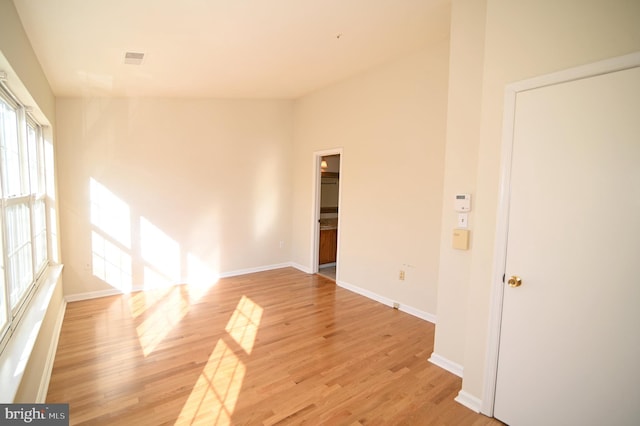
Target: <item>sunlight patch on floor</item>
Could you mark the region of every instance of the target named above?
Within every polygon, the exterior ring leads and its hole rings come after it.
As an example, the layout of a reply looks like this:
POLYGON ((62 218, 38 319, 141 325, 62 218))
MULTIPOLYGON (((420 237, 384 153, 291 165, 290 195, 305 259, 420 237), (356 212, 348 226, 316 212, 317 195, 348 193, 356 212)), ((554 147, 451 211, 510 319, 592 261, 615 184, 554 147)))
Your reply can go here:
POLYGON ((217 344, 183 408, 176 424, 189 424, 200 421, 204 424, 230 424, 232 415, 241 389, 246 369, 244 364, 233 352, 221 338, 217 344))
POLYGON ((136 329, 141 347, 145 357, 149 356, 183 318, 189 310, 189 301, 183 296, 181 286, 175 286, 170 288, 168 293, 164 296, 162 300, 157 301, 153 313, 146 318, 136 329))
POLYGON ((129 300, 129 304, 131 315, 134 319, 145 313, 162 300, 168 293, 172 291, 172 287, 166 287, 164 288, 157 289, 150 291, 142 291, 133 293, 129 300))
POLYGON ((262 316, 263 308, 258 305, 246 296, 243 296, 227 325, 225 329, 229 334, 244 350, 247 354, 251 354, 262 316))
POLYGON ((223 338, 219 339, 179 416, 176 424, 232 424, 232 415, 238 400, 247 368, 238 356, 251 354, 264 309, 244 295, 239 302, 225 329, 231 338, 240 346, 246 354, 241 352, 237 355, 223 338))

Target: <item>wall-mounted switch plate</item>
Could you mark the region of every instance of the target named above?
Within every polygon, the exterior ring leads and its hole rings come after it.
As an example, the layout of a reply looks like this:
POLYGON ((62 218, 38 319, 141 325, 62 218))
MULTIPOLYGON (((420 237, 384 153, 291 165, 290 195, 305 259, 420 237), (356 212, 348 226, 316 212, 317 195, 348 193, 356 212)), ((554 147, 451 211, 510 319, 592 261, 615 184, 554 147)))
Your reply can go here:
POLYGON ((469 245, 469 230, 463 229, 454 229, 453 234, 453 238, 452 245, 454 249, 467 250, 469 245))
POLYGON ((466 213, 459 213, 458 216, 458 220, 457 227, 460 228, 468 228, 468 214, 466 213))

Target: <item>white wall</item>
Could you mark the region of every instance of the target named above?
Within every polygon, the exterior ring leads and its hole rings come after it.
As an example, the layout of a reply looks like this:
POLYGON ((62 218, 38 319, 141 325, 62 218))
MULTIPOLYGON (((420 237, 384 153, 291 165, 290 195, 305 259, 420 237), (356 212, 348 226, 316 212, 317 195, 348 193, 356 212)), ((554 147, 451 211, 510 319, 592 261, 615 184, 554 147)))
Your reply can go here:
POLYGON ((435 314, 443 180, 448 57, 448 41, 443 41, 428 48, 299 99, 295 107, 295 140, 293 161, 294 191, 293 214, 293 261, 309 269, 312 265, 314 152, 342 147, 340 186, 341 192, 338 273, 339 281, 430 314, 435 314), (406 280, 402 283, 398 279, 400 269, 406 269, 406 280))
MULTIPOLYGON (((39 109, 51 124, 55 121, 55 99, 47 80, 29 41, 12 1, 6 0, 0 0, 0 51, 7 60, 24 86, 29 95, 33 97, 39 109)), ((12 87, 12 91, 18 89, 12 87)))
POLYGON ((476 189, 477 155, 479 138, 484 56, 484 45, 486 0, 462 0, 453 2, 450 47, 446 154, 442 214, 442 221, 438 286, 438 318, 434 352, 461 366, 464 361, 465 334, 467 315, 465 299, 467 293, 475 233, 474 220, 476 189), (456 193, 470 193, 472 197, 472 209, 468 216, 468 224, 471 231, 470 250, 463 251, 452 248, 452 230, 457 227, 457 213, 453 207, 453 200, 456 193))
MULTIPOLYGON (((251 101, 88 98, 84 99, 57 99, 57 110, 61 232, 64 261, 65 294, 70 295, 115 289, 139 288, 169 282, 191 282, 200 278, 210 282, 217 275, 280 264, 290 260, 291 185, 292 101, 251 101), (92 178, 130 209, 125 221, 130 225, 130 244, 109 231, 109 227, 91 219, 91 202, 97 200, 99 191, 89 189, 92 178), (103 238, 113 245, 110 257, 130 259, 132 280, 102 273, 93 244, 103 238), (161 248, 159 253, 153 253, 153 247, 161 248)), ((116 211, 108 214, 115 220, 116 211)))
MULTIPOLYGON (((553 0, 533 0, 514 2, 510 0, 487 0, 481 109, 467 118, 469 125, 475 128, 480 118, 479 137, 469 137, 466 149, 458 138, 451 135, 446 144, 473 152, 477 151, 473 222, 472 226, 473 238, 467 291, 456 297, 440 297, 438 305, 438 316, 447 317, 462 312, 466 313, 464 333, 459 325, 436 328, 436 350, 440 355, 453 360, 461 360, 464 367, 463 391, 482 399, 491 288, 499 178, 504 88, 508 83, 640 50, 640 2, 620 0, 568 0, 560 2, 553 0)), ((454 14, 463 14, 476 10, 479 6, 465 0, 457 2, 453 10, 454 14)), ((463 15, 459 20, 454 15, 452 33, 465 32, 463 15)), ((466 171, 447 174, 449 180, 467 179, 466 171)), ((462 52, 477 45, 473 39, 465 46, 451 45, 462 52)), ((441 244, 443 252, 451 241, 444 236, 441 244)), ((443 279, 439 284, 441 289, 452 283, 443 279)), ((459 115, 465 114, 459 110, 452 113, 459 115)), ((455 268, 455 262, 451 262, 448 267, 455 268)), ((475 31, 478 26, 472 26, 469 31, 475 31)))

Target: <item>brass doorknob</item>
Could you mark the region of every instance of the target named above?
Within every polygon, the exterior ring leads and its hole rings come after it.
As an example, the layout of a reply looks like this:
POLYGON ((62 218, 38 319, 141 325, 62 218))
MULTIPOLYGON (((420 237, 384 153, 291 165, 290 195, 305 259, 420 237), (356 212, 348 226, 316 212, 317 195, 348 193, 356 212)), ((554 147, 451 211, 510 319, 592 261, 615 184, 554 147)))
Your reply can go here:
POLYGON ((512 287, 518 287, 522 285, 522 281, 520 277, 516 276, 511 276, 508 281, 508 285, 512 287))

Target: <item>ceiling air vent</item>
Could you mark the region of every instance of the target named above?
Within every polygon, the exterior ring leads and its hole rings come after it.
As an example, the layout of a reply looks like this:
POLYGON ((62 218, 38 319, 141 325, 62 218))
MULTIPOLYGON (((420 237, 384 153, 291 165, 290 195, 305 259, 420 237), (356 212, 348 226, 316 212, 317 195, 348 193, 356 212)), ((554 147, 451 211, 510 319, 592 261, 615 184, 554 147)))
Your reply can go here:
POLYGON ((145 55, 144 53, 134 52, 126 52, 125 54, 124 63, 127 64, 137 65, 141 65, 142 62, 145 55))

